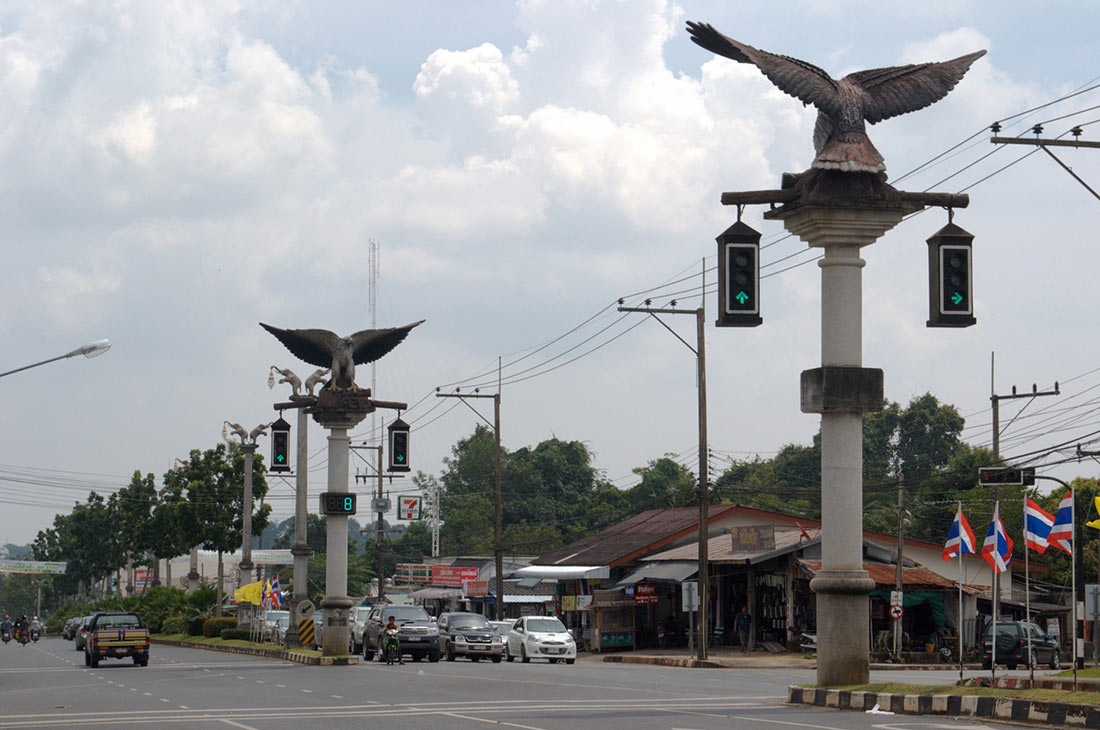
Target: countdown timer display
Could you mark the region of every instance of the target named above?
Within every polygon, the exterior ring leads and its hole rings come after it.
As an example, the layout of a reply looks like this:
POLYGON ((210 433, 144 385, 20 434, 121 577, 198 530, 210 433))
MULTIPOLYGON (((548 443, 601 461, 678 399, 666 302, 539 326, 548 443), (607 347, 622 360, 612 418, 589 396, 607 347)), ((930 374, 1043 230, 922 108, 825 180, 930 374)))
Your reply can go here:
POLYGON ((356 514, 356 495, 353 493, 335 492, 325 492, 320 494, 320 512, 324 515, 352 515, 356 514))

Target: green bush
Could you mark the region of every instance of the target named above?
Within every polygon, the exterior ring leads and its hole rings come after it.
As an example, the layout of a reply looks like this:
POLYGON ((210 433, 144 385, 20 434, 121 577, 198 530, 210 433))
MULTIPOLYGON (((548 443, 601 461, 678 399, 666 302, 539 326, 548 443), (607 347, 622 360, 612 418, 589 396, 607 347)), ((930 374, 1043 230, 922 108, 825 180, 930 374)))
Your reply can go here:
POLYGON ((236 618, 226 618, 211 618, 204 621, 203 626, 202 635, 209 638, 220 636, 223 629, 232 628, 236 628, 237 624, 236 618))
POLYGON ((248 629, 234 628, 225 628, 221 630, 220 637, 224 640, 250 640, 250 632, 248 629))
POLYGON ((203 618, 188 619, 187 626, 187 633, 191 636, 202 636, 204 632, 204 624, 207 619, 203 618))
POLYGON ((173 616, 165 619, 161 626, 160 633, 171 634, 188 634, 188 621, 181 617, 177 616, 173 616))

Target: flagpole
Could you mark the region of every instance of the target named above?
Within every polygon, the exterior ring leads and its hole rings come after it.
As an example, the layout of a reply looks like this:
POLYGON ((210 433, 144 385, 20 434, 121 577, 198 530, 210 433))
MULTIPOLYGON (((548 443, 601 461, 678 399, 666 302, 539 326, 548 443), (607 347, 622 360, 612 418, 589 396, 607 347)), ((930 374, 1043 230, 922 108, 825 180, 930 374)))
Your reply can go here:
POLYGON ((960 682, 964 679, 964 664, 963 653, 964 649, 963 634, 963 593, 962 586, 964 578, 963 551, 963 545, 961 501, 958 503, 959 525, 959 542, 958 549, 959 571, 959 601, 958 622, 959 660, 960 682))
POLYGON ((1025 560, 1025 612, 1027 627, 1028 657, 1029 677, 1034 688, 1034 668, 1035 664, 1032 646, 1030 605, 1029 560, 1028 529, 1027 521, 1028 515, 1028 509, 1026 491, 1025 489, 1023 509, 1023 529, 1025 560))
MULTIPOLYGON (((997 569, 996 560, 994 559, 991 566, 993 572, 992 631, 991 637, 992 641, 991 660, 991 682, 995 687, 996 665, 997 634, 998 582, 999 573, 997 569)), ((999 550, 999 536, 997 530, 997 523, 999 519, 999 500, 995 504, 992 529, 994 536, 994 551, 999 550)))

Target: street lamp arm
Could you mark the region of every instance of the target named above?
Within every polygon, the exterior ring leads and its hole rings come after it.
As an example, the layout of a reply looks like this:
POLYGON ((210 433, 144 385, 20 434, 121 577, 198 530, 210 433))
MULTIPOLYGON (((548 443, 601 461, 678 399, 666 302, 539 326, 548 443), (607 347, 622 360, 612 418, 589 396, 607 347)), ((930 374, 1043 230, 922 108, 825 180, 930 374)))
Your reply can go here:
POLYGON ((95 357, 107 351, 111 346, 109 340, 104 339, 85 345, 66 354, 8 371, 0 373, 1 377, 33 368, 56 361, 73 357, 77 355, 83 355, 88 358, 95 357))

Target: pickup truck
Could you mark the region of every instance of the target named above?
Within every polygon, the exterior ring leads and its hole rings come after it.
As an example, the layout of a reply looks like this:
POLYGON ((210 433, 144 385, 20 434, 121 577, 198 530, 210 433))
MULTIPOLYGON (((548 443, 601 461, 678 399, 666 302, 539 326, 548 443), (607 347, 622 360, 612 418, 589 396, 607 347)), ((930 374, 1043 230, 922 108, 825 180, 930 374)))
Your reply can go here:
POLYGON ((119 658, 132 657, 135 665, 146 667, 149 661, 150 634, 139 615, 133 612, 101 612, 93 615, 85 639, 85 665, 96 668, 102 658, 119 658))

